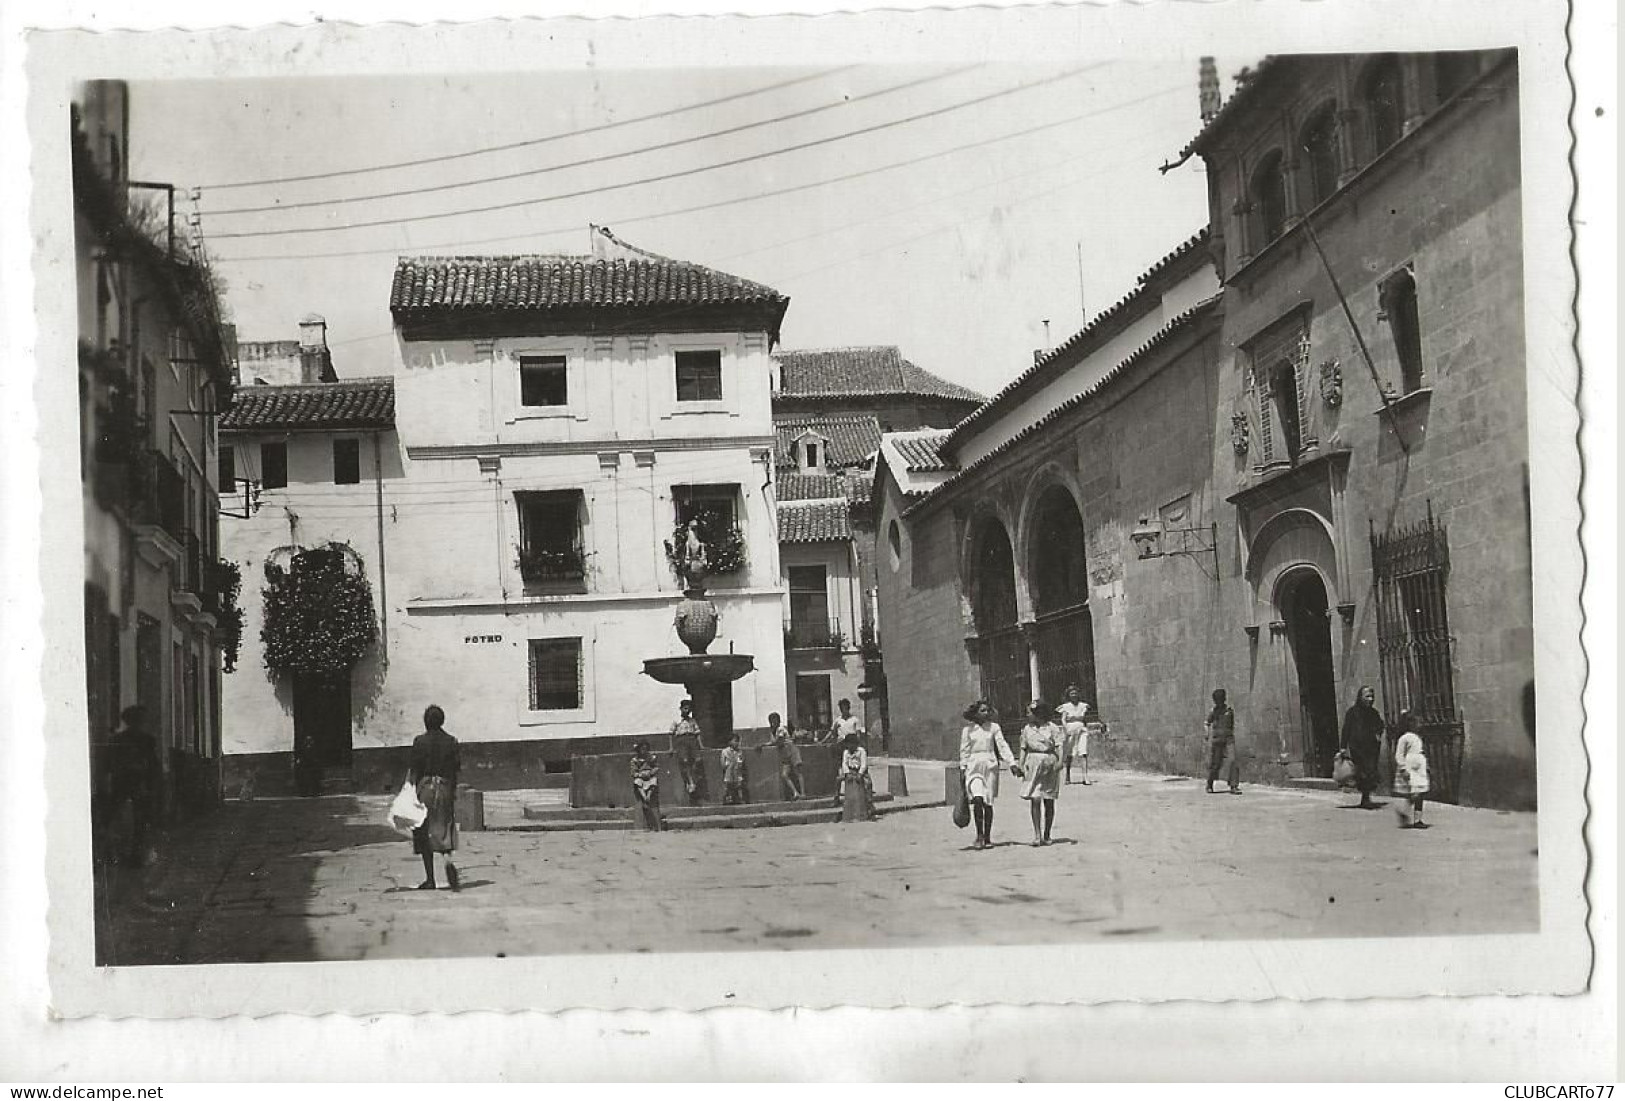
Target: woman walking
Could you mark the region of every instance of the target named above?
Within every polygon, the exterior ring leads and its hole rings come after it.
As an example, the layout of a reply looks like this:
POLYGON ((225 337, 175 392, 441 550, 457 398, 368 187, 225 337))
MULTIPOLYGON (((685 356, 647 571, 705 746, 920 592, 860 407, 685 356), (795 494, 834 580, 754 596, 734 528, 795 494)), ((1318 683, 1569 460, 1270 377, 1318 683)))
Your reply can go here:
POLYGON ((984 701, 976 701, 962 714, 968 724, 962 730, 960 745, 960 760, 965 790, 969 799, 977 830, 977 838, 972 847, 979 849, 991 848, 994 802, 997 792, 998 771, 1002 764, 1017 768, 1013 755, 999 725, 994 721, 991 707, 984 701))
POLYGON ((1408 710, 1399 717, 1396 729, 1399 734, 1395 749, 1394 795, 1403 797, 1396 807, 1401 829, 1429 829, 1428 824, 1422 820, 1422 809, 1425 795, 1430 789, 1428 766, 1423 740, 1415 730, 1414 716, 1408 710))
POLYGON ((460 770, 460 751, 458 741, 444 729, 444 712, 439 706, 431 705, 424 712, 425 733, 417 736, 412 746, 408 779, 414 784, 419 802, 428 810, 424 823, 413 831, 414 851, 422 856, 426 878, 417 889, 432 890, 436 888, 433 853, 445 853, 446 880, 454 892, 460 890, 459 874, 449 855, 458 847, 455 811, 456 784, 460 770))
POLYGON ((1030 709, 1030 717, 1022 732, 1020 742, 1020 770, 1025 775, 1021 796, 1029 801, 1033 832, 1032 846, 1048 845, 1050 841, 1061 778, 1060 758, 1064 737, 1049 708, 1042 700, 1033 700, 1030 709))
POLYGON ((1081 691, 1076 684, 1066 688, 1065 700, 1058 709, 1064 733, 1065 782, 1070 784, 1074 759, 1081 758, 1082 784, 1090 785, 1088 770, 1088 726, 1089 704, 1082 700, 1081 691))
POLYGON ((1365 685, 1360 688, 1355 701, 1346 713, 1342 729, 1341 747, 1353 762, 1356 773, 1356 784, 1361 795, 1359 809, 1377 809, 1379 805, 1373 802, 1371 796, 1379 783, 1382 738, 1386 729, 1384 721, 1374 705, 1375 695, 1373 686, 1365 685))

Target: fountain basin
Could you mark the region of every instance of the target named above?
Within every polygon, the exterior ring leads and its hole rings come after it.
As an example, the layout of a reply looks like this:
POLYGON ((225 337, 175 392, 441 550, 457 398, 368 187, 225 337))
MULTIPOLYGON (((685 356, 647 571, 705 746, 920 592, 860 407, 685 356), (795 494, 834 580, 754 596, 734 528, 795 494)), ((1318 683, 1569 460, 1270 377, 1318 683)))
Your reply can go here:
POLYGON ((694 685, 715 685, 731 683, 754 670, 753 655, 737 654, 691 654, 687 655, 645 659, 643 672, 656 681, 667 684, 694 685))

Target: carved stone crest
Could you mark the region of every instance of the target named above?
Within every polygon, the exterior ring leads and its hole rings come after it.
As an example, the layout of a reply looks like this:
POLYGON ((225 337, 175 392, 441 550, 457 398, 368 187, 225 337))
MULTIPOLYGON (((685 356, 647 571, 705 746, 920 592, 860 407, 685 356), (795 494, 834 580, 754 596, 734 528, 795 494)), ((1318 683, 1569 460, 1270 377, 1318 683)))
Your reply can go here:
POLYGON ((1331 359, 1322 362, 1319 366, 1320 389, 1325 404, 1334 408, 1340 406, 1343 399, 1343 382, 1340 363, 1337 359, 1331 359))
POLYGON ((1238 456, 1243 456, 1247 453, 1250 442, 1250 429, 1247 415, 1241 412, 1233 414, 1231 420, 1231 440, 1233 449, 1238 456))

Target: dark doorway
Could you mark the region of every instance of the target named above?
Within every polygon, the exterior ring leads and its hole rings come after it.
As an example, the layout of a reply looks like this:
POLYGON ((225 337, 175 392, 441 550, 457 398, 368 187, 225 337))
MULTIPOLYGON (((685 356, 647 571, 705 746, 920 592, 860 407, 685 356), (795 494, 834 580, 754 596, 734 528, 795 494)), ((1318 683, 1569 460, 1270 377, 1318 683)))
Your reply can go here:
POLYGON ((1030 693, 1031 682, 1026 643, 1018 624, 1014 558, 1011 543, 1003 525, 995 520, 986 520, 977 534, 968 584, 977 634, 977 654, 983 698, 989 702, 1001 723, 1019 725, 1030 693))
POLYGON ((1032 643, 1037 659, 1040 696, 1051 703, 1060 703, 1068 686, 1077 685, 1084 701, 1097 708, 1092 620, 1087 601, 1089 596, 1083 522, 1069 491, 1054 485, 1041 496, 1034 518, 1030 576, 1036 625, 1032 643))
POLYGON ((1338 743, 1336 686, 1332 660, 1332 646, 1327 593, 1320 575, 1309 568, 1292 571, 1282 582, 1280 602, 1297 679, 1304 767, 1306 776, 1330 777, 1338 743))
POLYGON ((312 794, 319 790, 322 775, 325 770, 348 768, 351 763, 351 678, 346 674, 333 677, 296 677, 293 686, 294 748, 294 764, 297 786, 303 794, 312 794))

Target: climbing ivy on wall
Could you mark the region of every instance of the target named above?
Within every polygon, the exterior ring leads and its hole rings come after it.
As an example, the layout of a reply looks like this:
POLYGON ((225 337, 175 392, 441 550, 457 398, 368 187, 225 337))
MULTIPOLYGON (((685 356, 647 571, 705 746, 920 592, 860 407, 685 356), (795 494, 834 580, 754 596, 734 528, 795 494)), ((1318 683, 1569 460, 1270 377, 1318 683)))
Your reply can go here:
POLYGON ((264 621, 261 636, 266 667, 276 675, 325 677, 349 672, 378 637, 372 592, 358 556, 345 544, 329 543, 319 547, 295 551, 286 567, 273 563, 266 566, 267 584, 263 594, 264 621))

